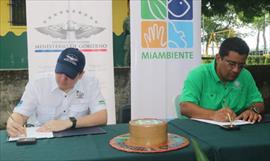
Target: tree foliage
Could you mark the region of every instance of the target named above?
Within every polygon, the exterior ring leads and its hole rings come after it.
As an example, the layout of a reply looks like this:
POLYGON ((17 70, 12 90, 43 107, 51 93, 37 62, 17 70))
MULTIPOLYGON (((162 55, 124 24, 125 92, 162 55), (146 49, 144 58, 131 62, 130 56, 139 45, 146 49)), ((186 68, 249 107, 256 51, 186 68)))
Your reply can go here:
POLYGON ((243 22, 251 22, 253 21, 255 17, 259 17, 263 16, 266 12, 270 12, 270 0, 202 0, 202 13, 206 16, 210 17, 216 15, 224 15, 229 11, 231 10, 230 6, 233 6, 235 11, 238 15, 242 15, 243 16, 239 16, 243 22))
MULTIPOLYGON (((207 16, 203 15, 202 23, 202 33, 203 31, 202 38, 202 42, 206 42, 205 47, 205 52, 204 54, 208 55, 208 51, 211 44, 217 47, 219 46, 219 42, 223 41, 226 38, 237 35, 240 36, 240 33, 236 33, 235 28, 239 28, 245 24, 243 22, 239 20, 238 16, 234 10, 233 6, 229 5, 230 11, 225 11, 227 12, 223 15, 219 15, 207 16)), ((211 54, 216 54, 214 53, 213 53, 211 54)), ((241 36, 245 36, 243 35, 242 35, 241 36)))
MULTIPOLYGON (((263 37, 263 44, 265 53, 267 49, 267 45, 265 32, 266 26, 269 26, 270 16, 269 18, 270 12, 270 0, 202 0, 203 28, 203 32, 202 41, 206 42, 206 51, 211 39, 209 39, 213 33, 218 33, 219 37, 215 34, 215 38, 218 43, 228 36, 228 35, 219 33, 225 33, 227 32, 221 32, 244 26, 248 24, 252 26, 256 30, 257 34, 257 45, 256 50, 259 51, 259 38, 261 33, 263 37)), ((238 33, 234 33, 237 35, 243 37, 247 36, 246 34, 238 33)))

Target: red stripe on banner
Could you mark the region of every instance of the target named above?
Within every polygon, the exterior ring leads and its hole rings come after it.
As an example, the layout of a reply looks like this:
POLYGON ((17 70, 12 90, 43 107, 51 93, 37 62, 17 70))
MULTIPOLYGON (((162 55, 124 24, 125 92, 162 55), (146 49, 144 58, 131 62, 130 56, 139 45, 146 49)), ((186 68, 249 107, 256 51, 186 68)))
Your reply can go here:
POLYGON ((81 49, 82 52, 105 52, 108 50, 106 48, 103 48, 99 49, 81 49))

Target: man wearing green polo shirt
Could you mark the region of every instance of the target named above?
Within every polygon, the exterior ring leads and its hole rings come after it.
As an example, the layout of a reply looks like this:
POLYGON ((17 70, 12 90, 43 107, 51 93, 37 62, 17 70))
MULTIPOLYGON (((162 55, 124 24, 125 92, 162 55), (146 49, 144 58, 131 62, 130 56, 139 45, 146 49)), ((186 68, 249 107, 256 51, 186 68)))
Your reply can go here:
POLYGON ((229 121, 230 117, 233 119, 239 119, 254 122, 261 121, 264 108, 263 100, 261 95, 250 72, 244 68, 245 63, 249 53, 249 48, 245 41, 236 37, 229 38, 222 42, 219 52, 211 64, 204 64, 192 70, 189 74, 186 80, 185 80, 180 99, 181 114, 191 118, 198 118, 219 121, 229 121))

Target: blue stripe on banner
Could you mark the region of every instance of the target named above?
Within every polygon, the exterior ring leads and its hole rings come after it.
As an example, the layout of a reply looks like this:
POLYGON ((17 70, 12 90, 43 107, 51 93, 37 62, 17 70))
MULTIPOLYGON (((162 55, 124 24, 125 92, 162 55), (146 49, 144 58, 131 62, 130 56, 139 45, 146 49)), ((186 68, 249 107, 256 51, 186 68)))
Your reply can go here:
POLYGON ((41 52, 39 53, 46 52, 61 52, 63 50, 35 50, 35 52, 41 52))
MULTIPOLYGON (((107 49, 105 48, 100 48, 96 49, 80 49, 81 52, 107 52, 107 49)), ((37 53, 41 53, 50 52, 59 52, 57 53, 64 51, 62 50, 58 50, 54 49, 56 50, 42 49, 38 49, 40 50, 33 50, 37 53)))

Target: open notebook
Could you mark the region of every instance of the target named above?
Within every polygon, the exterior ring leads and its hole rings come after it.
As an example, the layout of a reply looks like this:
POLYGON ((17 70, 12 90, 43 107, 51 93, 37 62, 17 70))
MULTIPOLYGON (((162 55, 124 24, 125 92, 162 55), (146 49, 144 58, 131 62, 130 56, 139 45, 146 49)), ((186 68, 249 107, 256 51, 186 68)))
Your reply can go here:
MULTIPOLYGON (((43 138, 48 138, 61 137, 74 136, 85 135, 92 134, 90 135, 103 134, 107 132, 102 128, 97 126, 93 127, 87 127, 83 128, 69 129, 63 131, 57 132, 37 132, 37 129, 40 127, 27 127, 26 130, 27 138, 38 138, 36 139, 43 138)), ((21 136, 23 137, 14 137, 16 138, 11 137, 7 140, 10 141, 15 141, 19 139, 20 138, 25 138, 25 136, 21 136)))
MULTIPOLYGON (((37 132, 37 129, 40 127, 27 127, 26 130, 26 134, 27 138, 50 138, 54 137, 53 134, 53 132, 37 132)), ((20 136, 22 137, 11 137, 7 140, 10 141, 15 141, 19 139, 20 138, 25 138, 25 136, 20 136)))
MULTIPOLYGON (((230 125, 230 122, 221 122, 210 120, 202 119, 192 118, 190 119, 194 120, 207 123, 212 124, 218 125, 221 126, 226 125, 230 125)), ((252 122, 240 120, 235 120, 231 123, 234 125, 241 125, 252 124, 252 122)))

